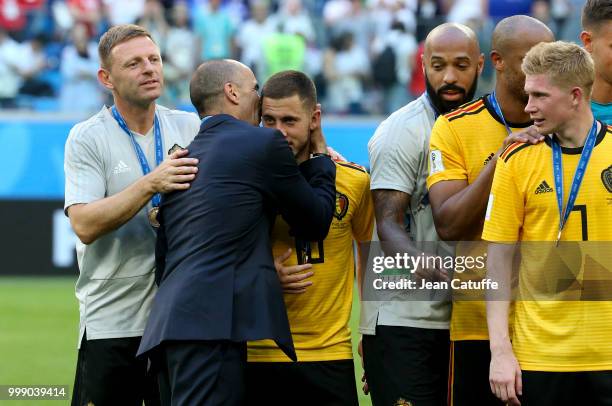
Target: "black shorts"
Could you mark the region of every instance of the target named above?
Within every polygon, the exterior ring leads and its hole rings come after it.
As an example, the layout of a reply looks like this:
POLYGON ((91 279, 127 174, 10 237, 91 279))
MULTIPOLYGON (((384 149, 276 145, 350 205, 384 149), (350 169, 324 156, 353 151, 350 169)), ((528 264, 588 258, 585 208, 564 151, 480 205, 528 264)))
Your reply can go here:
POLYGON ((612 371, 578 372, 552 372, 522 371, 523 395, 519 396, 522 406, 575 406, 579 405, 598 406, 612 406, 612 371))
POLYGON ((451 344, 451 375, 449 380, 450 386, 450 400, 449 404, 452 406, 504 406, 504 403, 500 400, 492 393, 489 382, 490 352, 489 340, 467 340, 465 341, 453 341, 451 344))
POLYGON ((142 406, 143 402, 148 406, 160 406, 160 398, 157 379, 147 373, 147 361, 135 358, 142 337, 88 340, 84 336, 78 354, 76 373, 71 406, 85 406, 91 403, 97 406, 113 406, 117 405, 132 406, 142 406))
POLYGON ((302 362, 251 362, 247 364, 246 405, 284 406, 289 405, 296 406, 300 405, 307 406, 358 406, 358 401, 353 359, 347 360, 302 362))
POLYGON ((376 326, 376 335, 363 335, 364 366, 373 406, 385 406, 406 403, 416 406, 447 406, 447 398, 449 358, 449 330, 428 329, 394 326, 376 326))

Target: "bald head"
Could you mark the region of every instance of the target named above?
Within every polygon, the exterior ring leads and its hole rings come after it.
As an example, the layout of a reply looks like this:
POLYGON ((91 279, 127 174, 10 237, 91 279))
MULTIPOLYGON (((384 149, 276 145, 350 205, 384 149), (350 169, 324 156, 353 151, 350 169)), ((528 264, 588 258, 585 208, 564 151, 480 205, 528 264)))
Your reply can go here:
POLYGON ((502 55, 512 51, 519 47, 524 47, 526 44, 529 49, 540 42, 550 42, 554 41, 554 35, 550 29, 542 22, 532 17, 524 15, 515 15, 501 20, 497 25, 494 30, 492 38, 492 49, 502 55))
POLYGON ((468 27, 460 24, 452 23, 445 23, 433 29, 426 38, 424 46, 423 61, 423 67, 426 80, 427 92, 431 101, 438 111, 443 114, 471 100, 475 93, 479 74, 481 73, 484 62, 484 57, 481 53, 476 34, 468 27))
POLYGON ((201 117, 213 113, 217 113, 217 110, 224 94, 224 88, 227 83, 242 83, 250 71, 250 69, 241 63, 234 60, 225 59, 223 60, 213 60, 202 63, 197 69, 193 75, 190 84, 190 95, 191 101, 201 117))
POLYGON ((516 15, 501 20, 494 29, 492 41, 491 61, 496 72, 496 86, 498 92, 504 92, 523 104, 527 103, 528 97, 524 91, 525 76, 521 69, 521 64, 528 51, 534 46, 542 42, 554 42, 554 35, 548 27, 537 19, 523 15, 516 15))
POLYGON ((431 55, 431 53, 440 46, 453 46, 476 57, 480 54, 480 49, 477 37, 473 30, 464 25, 456 23, 444 23, 434 28, 426 37, 424 45, 424 55, 431 55))

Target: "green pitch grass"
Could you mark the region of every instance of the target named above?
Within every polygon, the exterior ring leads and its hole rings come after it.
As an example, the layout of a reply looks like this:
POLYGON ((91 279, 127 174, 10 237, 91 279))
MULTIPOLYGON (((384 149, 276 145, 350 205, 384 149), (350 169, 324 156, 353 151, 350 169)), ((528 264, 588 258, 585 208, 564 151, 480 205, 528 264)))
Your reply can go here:
MULTIPOLYGON (((54 278, 26 278, 0 277, 0 385, 68 385, 72 391, 76 361, 76 348, 78 332, 78 304, 74 295, 75 278, 58 277, 54 278)), ((357 353, 359 312, 358 300, 355 296, 351 321, 358 393, 360 405, 371 405, 370 398, 362 394, 360 381, 362 374, 361 362, 357 353)), ((0 405, 14 406, 69 405, 69 401, 13 400, 0 400, 0 405)))
MULTIPOLYGON (((69 385, 72 390, 76 360, 76 346, 78 335, 78 306, 74 293, 75 278, 13 278, 1 277, 0 285, 0 385, 69 385)), ((14 406, 55 405, 69 405, 69 401, 13 400, 0 400, 0 405, 14 406)))

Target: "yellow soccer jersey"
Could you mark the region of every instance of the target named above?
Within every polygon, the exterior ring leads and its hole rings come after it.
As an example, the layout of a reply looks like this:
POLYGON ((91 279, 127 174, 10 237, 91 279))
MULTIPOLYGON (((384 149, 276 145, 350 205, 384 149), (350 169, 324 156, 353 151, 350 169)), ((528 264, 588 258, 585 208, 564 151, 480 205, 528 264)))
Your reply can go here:
MULTIPOLYGON (((489 103, 487 95, 480 98, 438 118, 432 130, 430 142, 430 157, 429 164, 430 174, 427 180, 427 188, 441 181, 456 180, 464 180, 472 184, 502 145, 508 134, 503 122, 489 103)), ((488 333, 486 318, 486 307, 484 302, 461 298, 461 291, 455 291, 450 326, 450 340, 488 340, 488 333)), ((475 256, 483 255, 484 249, 480 249, 473 243, 469 243, 469 247, 465 244, 457 244, 456 255, 475 256)), ((479 272, 472 271, 454 275, 454 277, 463 280, 478 280, 484 278, 486 270, 479 272)), ((508 123, 512 131, 522 130, 532 123, 519 124, 508 123)), ((463 240, 479 241, 481 237, 481 228, 473 235, 469 236, 463 240)), ((473 298, 475 294, 473 291, 468 294, 473 298)))
MULTIPOLYGON (((539 246, 538 250, 530 249, 536 243, 523 243, 521 250, 522 257, 519 270, 519 298, 515 304, 513 347, 522 369, 554 372, 612 370, 612 301, 562 300, 572 293, 572 289, 551 290, 550 286, 558 287, 559 275, 567 269, 562 262, 551 263, 551 258, 564 257, 571 246, 555 247, 553 243, 539 246), (532 293, 544 291, 548 300, 535 300, 532 293)), ((482 238, 488 241, 505 242, 556 241, 559 219, 553 171, 551 140, 547 137, 546 142, 537 145, 511 144, 498 160, 482 238)), ((612 129, 602 126, 585 173, 579 192, 562 234, 561 241, 612 241, 612 129)), ((565 206, 582 148, 562 148, 564 201, 565 206)), ((590 262, 584 250, 578 256, 576 278, 588 279, 587 273, 597 272, 596 263, 590 262)))
MULTIPOLYGON (((350 330, 348 325, 352 306, 355 267, 353 241, 366 242, 371 241, 374 219, 373 205, 370 190, 370 178, 363 167, 348 162, 336 162, 336 208, 327 238, 322 242, 323 253, 316 249, 317 244, 313 243, 313 275, 310 279, 313 283, 303 294, 286 294, 284 297, 298 361, 323 361, 352 359, 352 352, 350 330), (321 256, 323 263, 314 263, 321 256)), ((263 340, 248 343, 248 362, 286 362, 291 361, 276 346, 272 340, 263 340)), ((272 232, 273 252, 275 257, 291 248, 294 252, 285 265, 298 264, 294 238, 289 236, 289 227, 279 216, 272 232)))

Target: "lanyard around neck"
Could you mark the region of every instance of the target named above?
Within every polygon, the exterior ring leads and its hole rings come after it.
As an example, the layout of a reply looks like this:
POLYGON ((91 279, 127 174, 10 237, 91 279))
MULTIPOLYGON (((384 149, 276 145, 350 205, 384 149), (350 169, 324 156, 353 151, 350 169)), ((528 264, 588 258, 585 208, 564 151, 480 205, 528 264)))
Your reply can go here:
POLYGON ((493 93, 489 95, 489 101, 494 110, 498 116, 499 116, 507 131, 507 132, 509 136, 512 132, 504 117, 503 113, 499 104, 496 97, 496 93, 494 90, 493 93))
POLYGON ((552 137, 553 163, 553 170, 555 185, 555 190, 559 214, 559 227, 556 241, 558 245, 562 232, 570 213, 573 209, 575 202, 578 193, 591 155, 597 138, 597 121, 594 120, 591 128, 584 145, 578 165, 575 172, 566 206, 563 209, 563 180, 562 157, 562 152, 561 147, 555 137, 552 137))
MULTIPOLYGON (((122 129, 129 137, 132 143, 135 152, 140 163, 143 175, 146 175, 152 171, 147 160, 146 156, 137 142, 132 132, 127 125, 127 124, 115 106, 112 106, 111 111, 114 118, 122 129)), ((155 148, 156 166, 159 166, 163 160, 163 150, 161 128, 157 114, 154 115, 154 128, 155 148)), ((157 192, 152 199, 152 207, 158 207, 161 200, 161 195, 157 192)))

